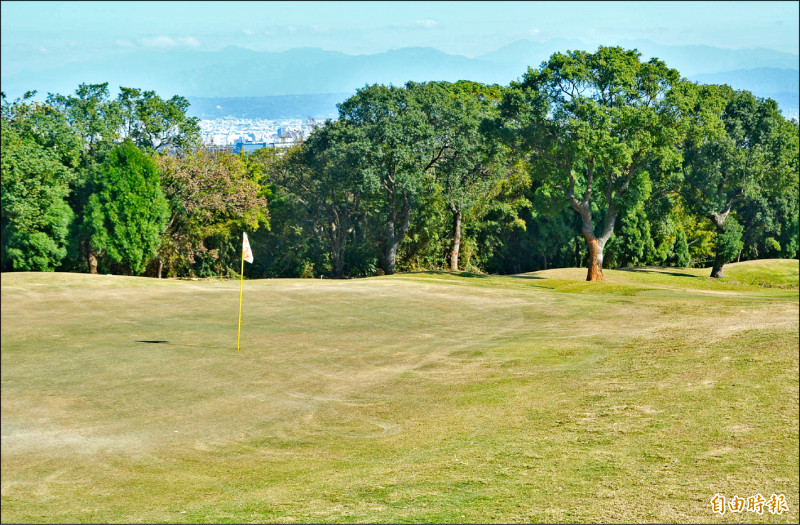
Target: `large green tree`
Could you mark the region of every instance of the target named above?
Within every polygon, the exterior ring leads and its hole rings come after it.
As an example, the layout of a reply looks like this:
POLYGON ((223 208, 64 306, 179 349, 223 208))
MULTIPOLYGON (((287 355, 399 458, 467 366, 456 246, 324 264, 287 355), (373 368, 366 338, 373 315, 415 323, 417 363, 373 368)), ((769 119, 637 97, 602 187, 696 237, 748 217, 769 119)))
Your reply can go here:
POLYGON ((386 274, 394 274, 399 246, 408 231, 412 209, 420 203, 418 196, 425 188, 425 173, 436 163, 443 151, 443 146, 433 142, 434 130, 410 91, 417 88, 412 82, 406 88, 378 85, 368 86, 358 90, 355 95, 338 105, 340 120, 346 126, 356 127, 365 138, 360 167, 368 184, 383 194, 382 204, 385 221, 385 239, 383 268, 386 274))
POLYGON ((675 88, 681 84, 679 73, 656 58, 642 63, 639 51, 610 47, 601 47, 594 53, 579 51, 555 54, 538 69, 528 69, 520 82, 513 82, 504 97, 500 112, 506 120, 510 137, 517 146, 531 152, 531 160, 545 182, 561 191, 581 220, 581 231, 589 250, 587 280, 602 280, 603 251, 614 230, 619 208, 631 186, 644 183, 648 177, 645 167, 651 162, 668 163, 680 160, 677 148, 681 135, 681 90, 675 88), (595 225, 595 217, 602 212, 602 219, 595 225))
POLYGON ((255 258, 254 262, 250 267, 250 274, 265 277, 309 277, 325 273, 327 244, 319 233, 316 217, 312 216, 309 209, 291 189, 287 180, 293 177, 292 169, 305 169, 303 147, 298 144, 285 149, 263 148, 246 155, 247 163, 258 165, 263 174, 262 189, 269 211, 269 228, 263 228, 249 235, 255 258))
POLYGON ((28 91, 22 98, 11 102, 2 93, 2 119, 9 132, 15 134, 22 140, 35 142, 43 148, 55 154, 58 161, 68 168, 73 169, 79 166, 83 147, 82 139, 78 131, 70 122, 67 115, 63 110, 48 103, 41 103, 33 100, 37 91, 28 91))
POLYGON ((43 271, 52 271, 59 266, 67 253, 69 227, 75 217, 66 200, 70 191, 69 184, 75 174, 60 162, 57 153, 40 145, 29 137, 22 137, 3 119, 2 128, 2 170, 0 198, 0 234, 2 238, 2 270, 43 271))
POLYGON ((32 91, 11 103, 2 94, 2 202, 3 229, 2 236, 3 269, 22 269, 48 271, 61 267, 69 253, 69 229, 75 215, 68 204, 71 193, 70 185, 76 178, 75 168, 79 165, 82 144, 79 134, 70 126, 64 113, 50 104, 32 101, 36 93, 32 91))
POLYGON ((58 109, 65 114, 69 123, 82 139, 84 147, 84 163, 87 157, 92 157, 103 146, 108 146, 120 137, 120 131, 123 125, 119 104, 115 101, 111 100, 107 83, 95 84, 89 84, 81 83, 73 95, 48 94, 47 100, 48 104, 58 109))
POLYGON ((130 139, 140 148, 161 151, 165 149, 183 150, 197 145, 199 134, 198 118, 186 115, 190 104, 185 98, 177 95, 167 100, 163 99, 155 92, 136 88, 120 87, 120 92, 115 100, 110 98, 108 83, 95 84, 80 84, 73 95, 49 94, 47 103, 63 111, 72 127, 80 134, 86 147, 86 154, 90 156, 101 146, 110 144, 122 138, 130 139))
POLYGON ((90 196, 84 210, 83 229, 88 240, 90 273, 97 273, 98 263, 104 268, 122 273, 138 275, 144 272, 147 264, 155 255, 160 243, 160 236, 168 219, 168 204, 161 189, 159 173, 156 162, 129 141, 125 141, 109 150, 102 162, 93 169, 90 185, 90 196))
POLYGON ((724 264, 734 259, 743 246, 741 225, 726 226, 729 216, 735 212, 737 204, 769 195, 779 196, 784 193, 796 191, 798 183, 798 143, 797 126, 782 117, 774 100, 757 98, 747 91, 735 91, 727 86, 696 86, 693 90, 694 101, 692 130, 687 136, 683 151, 683 180, 682 193, 692 211, 710 220, 717 232, 716 250, 711 277, 722 278, 724 264))
POLYGON ((363 215, 362 203, 365 197, 369 198, 363 172, 359 168, 362 152, 369 147, 359 128, 329 121, 314 131, 302 147, 302 155, 283 172, 280 182, 292 192, 297 200, 305 206, 316 225, 315 231, 322 233, 329 250, 333 277, 343 277, 348 247, 356 237, 356 227, 365 227, 359 221, 363 215))
POLYGON ((486 86, 472 82, 462 81, 457 83, 435 82, 413 86, 411 92, 434 132, 431 142, 433 154, 438 158, 432 166, 435 181, 452 220, 452 233, 449 257, 450 270, 459 270, 459 254, 465 215, 475 211, 478 204, 491 195, 493 187, 506 173, 503 158, 504 149, 499 143, 490 139, 485 130, 485 124, 496 118, 500 90, 498 86, 486 86))
POLYGON ((177 95, 165 101, 153 91, 141 91, 137 89, 122 88, 117 102, 124 111, 125 118, 124 131, 139 147, 152 149, 156 151, 173 150, 183 150, 197 145, 200 132, 197 118, 188 116, 187 112, 190 105, 185 98, 177 95))

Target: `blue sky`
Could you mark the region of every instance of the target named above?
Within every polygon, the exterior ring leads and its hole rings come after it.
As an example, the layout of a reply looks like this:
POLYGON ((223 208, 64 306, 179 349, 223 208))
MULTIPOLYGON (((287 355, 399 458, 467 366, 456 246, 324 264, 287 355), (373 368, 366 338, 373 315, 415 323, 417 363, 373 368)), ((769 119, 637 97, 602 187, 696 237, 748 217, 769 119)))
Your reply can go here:
POLYGON ((590 45, 611 44, 623 39, 646 39, 663 44, 702 44, 731 49, 761 47, 792 53, 798 53, 798 2, 354 2, 36 2, 3 0, 0 6, 0 40, 3 75, 26 69, 43 69, 57 65, 119 54, 136 49, 193 50, 219 50, 231 44, 262 51, 279 51, 299 47, 314 47, 354 54, 375 53, 407 46, 430 46, 448 53, 475 57, 520 39, 543 41, 560 38, 579 39, 590 45))

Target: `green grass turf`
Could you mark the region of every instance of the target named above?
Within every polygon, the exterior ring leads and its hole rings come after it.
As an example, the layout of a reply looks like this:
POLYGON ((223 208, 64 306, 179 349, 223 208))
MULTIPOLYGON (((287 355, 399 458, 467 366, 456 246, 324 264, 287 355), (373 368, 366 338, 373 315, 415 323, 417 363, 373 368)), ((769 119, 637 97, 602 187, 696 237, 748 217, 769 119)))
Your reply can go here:
POLYGON ((725 265, 724 281, 706 279, 710 269, 645 268, 605 272, 606 283, 585 283, 585 269, 559 269, 508 277, 426 272, 357 280, 245 280, 241 351, 236 352, 238 281, 181 281, 98 275, 2 273, 2 522, 798 522, 798 260, 774 260, 725 265), (784 494, 790 510, 781 514, 713 514, 709 500, 717 493, 727 497, 784 494))

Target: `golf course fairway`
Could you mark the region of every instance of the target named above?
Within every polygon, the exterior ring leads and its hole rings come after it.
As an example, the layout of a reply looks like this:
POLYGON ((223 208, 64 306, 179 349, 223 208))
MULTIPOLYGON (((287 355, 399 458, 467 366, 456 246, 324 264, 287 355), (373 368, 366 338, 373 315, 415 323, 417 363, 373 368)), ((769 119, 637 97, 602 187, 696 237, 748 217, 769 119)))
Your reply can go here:
POLYGON ((708 279, 709 269, 643 268, 605 271, 606 282, 585 282, 586 269, 556 269, 509 277, 429 271, 353 280, 244 280, 240 351, 236 349, 239 284, 238 280, 183 280, 59 273, 2 273, 2 522, 279 522, 607 522, 798 523, 798 260, 764 260, 725 265, 725 280, 708 279), (728 500, 783 494, 788 509, 715 513, 710 502, 717 494, 728 500))

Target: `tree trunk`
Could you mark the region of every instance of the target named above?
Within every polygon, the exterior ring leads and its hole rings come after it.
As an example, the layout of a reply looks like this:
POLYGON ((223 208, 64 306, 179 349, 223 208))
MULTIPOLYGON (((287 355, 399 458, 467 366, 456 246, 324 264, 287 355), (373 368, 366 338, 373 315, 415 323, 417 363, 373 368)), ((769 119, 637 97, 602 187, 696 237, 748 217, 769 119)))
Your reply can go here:
POLYGON ((392 210, 387 223, 387 251, 384 263, 384 270, 387 275, 393 274, 396 260, 397 244, 395 238, 395 215, 394 210, 392 210))
POLYGON ((334 277, 337 278, 341 278, 343 274, 344 257, 341 250, 337 248, 336 254, 335 252, 333 263, 334 277))
POLYGON ((603 252, 604 244, 601 244, 598 239, 594 237, 591 233, 583 231, 583 235, 586 240, 589 250, 587 281, 604 281, 604 277, 602 272, 603 252))
POLYGON ((450 269, 453 271, 458 271, 458 261, 461 237, 461 232, 462 212, 457 210, 453 207, 451 207, 454 219, 453 242, 450 257, 450 269))
POLYGON ((97 274, 98 260, 97 262, 96 252, 91 247, 91 242, 89 245, 89 250, 88 261, 90 274, 97 274))
POLYGON ((158 279, 161 279, 162 277, 163 265, 163 259, 159 256, 157 256, 158 264, 158 279))
POLYGON ((717 244, 714 262, 712 269, 711 276, 713 278, 723 278, 723 266, 725 261, 720 244, 719 238, 722 233, 722 222, 716 223, 717 229, 717 244))
POLYGON ((580 203, 573 203, 573 208, 578 212, 582 219, 582 234, 587 243, 589 255, 588 264, 587 281, 604 281, 604 277, 602 272, 603 256, 604 247, 613 232, 616 215, 616 211, 613 203, 609 205, 601 235, 597 238, 594 234, 591 212, 588 203, 584 202, 580 203))
POLYGON ((730 211, 731 205, 733 199, 732 197, 725 209, 722 213, 713 213, 709 214, 709 217, 714 224, 717 230, 717 243, 714 264, 712 268, 711 277, 714 278, 723 278, 723 266, 725 262, 721 247, 719 238, 722 235, 724 223, 730 211))
POLYGON ((397 218, 396 208, 393 200, 394 194, 393 191, 390 196, 392 197, 388 222, 387 227, 387 252, 385 260, 385 273, 388 275, 394 274, 398 248, 410 224, 410 204, 407 196, 404 192, 403 218, 399 233, 395 231, 395 225, 397 218))
POLYGON ((344 258, 344 243, 342 237, 342 233, 335 222, 332 221, 330 225, 330 231, 329 236, 331 244, 331 253, 333 265, 334 278, 341 278, 343 274, 344 258))
POLYGON ((723 278, 723 271, 724 259, 721 254, 719 249, 715 256, 714 264, 712 269, 711 276, 713 278, 723 278))

